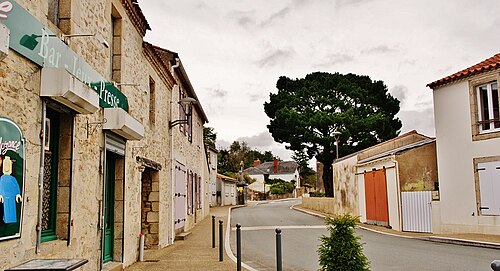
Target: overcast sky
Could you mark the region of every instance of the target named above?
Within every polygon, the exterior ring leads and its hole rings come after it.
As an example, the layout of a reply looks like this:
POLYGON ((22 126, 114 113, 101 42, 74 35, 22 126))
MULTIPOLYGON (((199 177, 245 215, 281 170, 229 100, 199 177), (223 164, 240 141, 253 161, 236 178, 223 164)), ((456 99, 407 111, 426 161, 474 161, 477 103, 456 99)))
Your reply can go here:
POLYGON ((272 151, 283 159, 290 159, 290 154, 282 146, 274 142, 265 126, 270 122, 263 109, 263 103, 268 100, 270 92, 276 92, 276 80, 283 75, 292 78, 302 78, 307 74, 315 71, 350 73, 369 76, 374 80, 383 80, 390 92, 401 101, 401 110, 398 116, 403 122, 402 133, 415 129, 424 135, 434 136, 432 92, 426 84, 473 65, 500 52, 500 37, 498 29, 500 25, 500 0, 422 0, 416 1, 392 0, 144 0, 138 0, 152 29, 146 36, 146 40, 156 45, 179 53, 181 59, 209 120, 207 126, 215 128, 219 146, 226 147, 235 140, 246 141, 253 148, 272 151))

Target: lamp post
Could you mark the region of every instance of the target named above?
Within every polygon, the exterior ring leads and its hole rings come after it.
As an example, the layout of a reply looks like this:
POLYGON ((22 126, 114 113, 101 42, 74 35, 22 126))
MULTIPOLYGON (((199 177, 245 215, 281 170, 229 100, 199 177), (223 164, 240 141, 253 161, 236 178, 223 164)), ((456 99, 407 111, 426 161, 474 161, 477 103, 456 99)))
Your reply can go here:
POLYGON ((170 129, 175 126, 179 124, 188 123, 189 116, 191 115, 192 111, 191 109, 192 105, 197 103, 197 100, 191 97, 185 97, 180 100, 179 103, 186 116, 186 118, 184 119, 169 121, 169 127, 170 129), (187 108, 184 107, 188 106, 187 107, 187 108))
POLYGON ((339 144, 338 142, 339 136, 341 133, 342 132, 338 132, 336 129, 333 133, 333 135, 335 138, 336 144, 335 142, 336 146, 336 159, 337 161, 339 156, 338 149, 338 144, 339 144))

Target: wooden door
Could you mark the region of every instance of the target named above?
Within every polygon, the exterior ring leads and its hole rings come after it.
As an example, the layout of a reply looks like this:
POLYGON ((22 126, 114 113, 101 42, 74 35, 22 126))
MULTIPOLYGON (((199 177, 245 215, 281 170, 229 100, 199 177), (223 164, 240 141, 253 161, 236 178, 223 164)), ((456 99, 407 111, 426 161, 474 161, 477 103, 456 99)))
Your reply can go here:
POLYGON ((380 225, 387 226, 389 225, 388 206, 387 193, 386 176, 385 169, 381 169, 379 170, 375 170, 364 174, 365 186, 365 195, 366 215, 367 223, 380 225))

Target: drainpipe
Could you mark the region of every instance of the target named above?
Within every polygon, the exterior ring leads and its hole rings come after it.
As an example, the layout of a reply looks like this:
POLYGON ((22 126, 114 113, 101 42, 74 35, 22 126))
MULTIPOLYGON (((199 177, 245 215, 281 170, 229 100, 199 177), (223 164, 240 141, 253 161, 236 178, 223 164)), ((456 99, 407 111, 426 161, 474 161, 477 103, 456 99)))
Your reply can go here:
POLYGON ((41 238, 41 230, 42 220, 43 210, 42 212, 43 206, 43 188, 44 172, 45 150, 45 145, 46 123, 46 103, 45 99, 42 99, 42 113, 41 128, 40 142, 41 140, 40 149, 40 161, 39 180, 39 184, 38 182, 39 187, 38 210, 38 221, 36 227, 36 236, 37 234, 36 243, 36 254, 40 254, 41 238))
MULTIPOLYGON (((170 209, 170 221, 171 229, 169 232, 169 238, 168 243, 173 245, 174 240, 175 230, 175 226, 174 222, 175 216, 175 209, 174 205, 175 203, 174 190, 173 192, 175 179, 174 154, 174 145, 173 130, 169 126, 170 138, 170 161, 171 181, 168 186, 169 186, 169 190, 171 199, 171 204, 169 205, 170 209)), ((174 90, 177 85, 178 86, 176 77, 175 76, 175 69, 180 66, 180 58, 175 58, 176 64, 171 67, 171 72, 173 77, 176 82, 174 85, 174 90)), ((170 103, 170 118, 173 119, 173 106, 174 104, 173 99, 173 95, 172 93, 170 103)))

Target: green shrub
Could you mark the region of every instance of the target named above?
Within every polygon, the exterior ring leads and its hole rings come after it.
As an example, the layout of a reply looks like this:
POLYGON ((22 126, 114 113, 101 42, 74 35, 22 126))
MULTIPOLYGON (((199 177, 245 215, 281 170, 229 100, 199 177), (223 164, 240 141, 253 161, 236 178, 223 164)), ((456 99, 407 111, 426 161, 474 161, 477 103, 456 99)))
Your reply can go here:
POLYGON ((323 192, 311 192, 309 193, 310 197, 325 197, 325 193, 323 192))
POLYGON ((362 245, 359 241, 361 238, 355 235, 355 229, 357 225, 357 217, 353 217, 350 215, 342 215, 332 218, 327 217, 326 222, 330 235, 330 236, 323 235, 320 239, 321 243, 318 249, 320 269, 320 271, 363 271, 370 270, 370 265, 368 259, 364 254, 362 245))
POLYGON ((288 182, 278 179, 271 179, 274 181, 270 182, 267 182, 266 180, 266 184, 270 184, 271 182, 270 194, 282 194, 293 193, 293 192, 295 188, 295 184, 292 182, 288 182))

